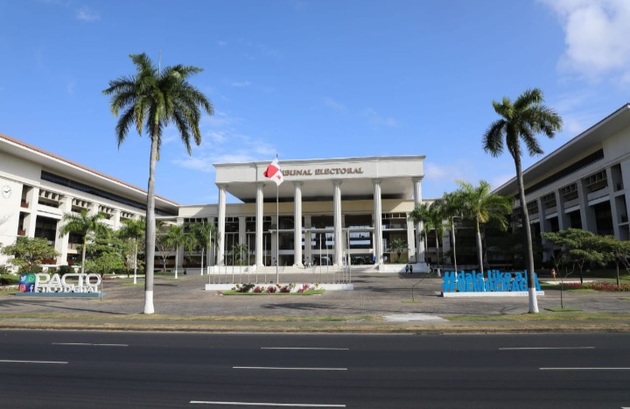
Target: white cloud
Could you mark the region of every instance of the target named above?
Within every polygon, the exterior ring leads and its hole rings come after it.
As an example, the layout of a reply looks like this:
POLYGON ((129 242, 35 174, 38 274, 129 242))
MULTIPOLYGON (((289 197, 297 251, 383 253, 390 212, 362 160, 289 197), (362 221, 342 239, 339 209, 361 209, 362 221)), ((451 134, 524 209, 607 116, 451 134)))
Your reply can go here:
POLYGON ((90 22, 95 21, 100 19, 100 15, 99 15, 95 12, 86 6, 82 6, 77 10, 76 14, 76 18, 80 21, 86 22, 90 22))
POLYGON ((366 110, 365 114, 369 119, 372 124, 377 126, 396 127, 398 126, 398 121, 391 117, 386 117, 382 116, 375 111, 371 108, 366 110))
POLYGON ((247 87, 251 85, 252 84, 248 81, 235 81, 230 84, 230 85, 236 87, 247 87))
POLYGON ((344 113, 346 110, 346 106, 330 97, 323 97, 322 100, 325 106, 332 109, 333 110, 340 113, 344 113))
POLYGON ((566 49, 560 61, 560 68, 571 72, 575 72, 592 81, 599 81, 611 76, 616 80, 625 81, 630 80, 630 24, 630 2, 626 0, 539 0, 552 10, 560 19, 565 35, 566 49))

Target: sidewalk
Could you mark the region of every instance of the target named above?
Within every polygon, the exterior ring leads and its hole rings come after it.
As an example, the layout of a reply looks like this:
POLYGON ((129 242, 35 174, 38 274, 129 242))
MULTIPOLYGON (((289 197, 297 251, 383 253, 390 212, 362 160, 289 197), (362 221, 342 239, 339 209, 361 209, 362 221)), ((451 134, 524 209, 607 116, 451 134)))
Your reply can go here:
MULTIPOLYGON (((0 328, 66 328, 144 330, 232 331, 315 332, 436 332, 541 331, 559 330, 566 331, 630 331, 630 293, 564 292, 564 308, 580 309, 582 314, 602 315, 601 319, 578 320, 572 312, 549 312, 547 308, 560 308, 560 290, 545 290, 545 296, 538 296, 539 314, 528 314, 528 297, 446 298, 440 296, 441 279, 416 275, 375 273, 355 275, 352 279, 355 289, 351 291, 328 291, 321 295, 306 296, 288 295, 227 296, 203 289, 209 276, 185 275, 176 280, 159 276, 155 278, 154 297, 155 315, 142 315, 144 303, 144 281, 140 278, 135 286, 127 280, 105 280, 103 298, 71 298, 23 297, 0 293, 0 328), (453 316, 467 316, 488 315, 488 319, 475 318, 475 321, 451 321, 453 316), (515 318, 501 321, 490 319, 497 317, 515 318)), ((299 276, 282 275, 281 282, 301 282, 299 276)))

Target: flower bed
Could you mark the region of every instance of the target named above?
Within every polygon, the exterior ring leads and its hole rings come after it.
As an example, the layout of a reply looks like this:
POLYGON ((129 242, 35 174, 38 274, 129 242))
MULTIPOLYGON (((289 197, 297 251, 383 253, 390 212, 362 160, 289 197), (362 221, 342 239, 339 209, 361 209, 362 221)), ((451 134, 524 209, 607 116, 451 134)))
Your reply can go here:
POLYGON ((311 293, 309 294, 321 293, 324 291, 319 289, 319 283, 311 284, 304 283, 302 284, 296 284, 292 283, 288 284, 254 284, 248 283, 246 284, 237 284, 229 291, 224 293, 258 294, 304 294, 311 293))
POLYGON ((626 292, 630 291, 630 284, 622 283, 618 288, 616 283, 601 281, 594 281, 592 282, 585 282, 582 284, 578 282, 567 282, 560 285, 565 289, 589 289, 597 291, 610 292, 626 292))

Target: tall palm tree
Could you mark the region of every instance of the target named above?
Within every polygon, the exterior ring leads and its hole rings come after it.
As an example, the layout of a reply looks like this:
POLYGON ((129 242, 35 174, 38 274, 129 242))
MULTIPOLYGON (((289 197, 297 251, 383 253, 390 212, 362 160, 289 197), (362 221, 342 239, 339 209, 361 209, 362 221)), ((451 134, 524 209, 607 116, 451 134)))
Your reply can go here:
POLYGON ((481 226, 491 221, 496 221, 501 229, 506 229, 508 224, 507 217, 511 210, 511 198, 497 194, 493 194, 491 186, 487 181, 481 180, 478 186, 476 187, 469 183, 462 181, 458 181, 459 186, 460 198, 462 199, 463 211, 464 216, 474 221, 476 228, 476 235, 478 255, 478 259, 480 271, 483 275, 484 269, 484 262, 481 226))
POLYGON ((521 138, 530 156, 542 154, 543 152, 536 138, 535 134, 542 133, 551 139, 562 127, 562 118, 552 109, 543 105, 544 100, 542 91, 536 88, 525 90, 514 102, 505 96, 501 102, 493 101, 492 103, 495 111, 501 118, 493 122, 485 132, 483 138, 483 145, 485 151, 496 157, 503 153, 505 145, 514 159, 523 227, 525 232, 526 261, 528 278, 529 306, 529 313, 539 313, 538 309, 534 276, 534 263, 532 239, 523 181, 521 158, 522 154, 521 138))
POLYGON ((76 234, 82 237, 83 242, 82 247, 81 273, 85 272, 86 249, 89 241, 93 240, 95 235, 103 232, 106 230, 106 226, 100 222, 105 218, 105 214, 101 212, 89 215, 87 210, 83 210, 79 213, 68 213, 64 214, 62 219, 63 225, 59 231, 60 237, 70 233, 76 234))
POLYGON ((202 139, 199 124, 203 110, 211 116, 213 112, 212 105, 206 96, 187 81, 188 77, 203 70, 199 67, 179 65, 170 66, 161 71, 145 53, 129 55, 136 68, 136 74, 132 76, 123 76, 109 82, 109 87, 102 92, 106 95, 111 95, 110 107, 115 116, 121 115, 116 126, 116 133, 119 147, 125 139, 130 129, 133 125, 141 136, 145 127, 151 141, 148 186, 147 192, 145 269, 146 269, 144 314, 154 314, 153 293, 156 225, 155 220, 155 169, 159 154, 164 128, 171 123, 175 125, 186 148, 191 154, 191 137, 198 146, 202 139))
POLYGON ((133 247, 134 251, 134 285, 137 284, 137 272, 138 250, 140 242, 144 236, 146 228, 144 220, 140 219, 132 219, 123 221, 123 226, 119 229, 118 233, 122 239, 126 239, 130 241, 133 247))

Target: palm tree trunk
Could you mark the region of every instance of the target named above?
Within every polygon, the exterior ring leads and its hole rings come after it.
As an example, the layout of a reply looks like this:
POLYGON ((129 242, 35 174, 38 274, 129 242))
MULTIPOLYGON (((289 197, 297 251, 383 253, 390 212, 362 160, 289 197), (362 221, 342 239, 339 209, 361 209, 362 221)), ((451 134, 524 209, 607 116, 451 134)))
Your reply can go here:
POLYGON ((529 308, 529 313, 537 313, 539 312, 537 300, 537 296, 534 278, 534 264, 532 238, 530 223, 526 201, 520 157, 514 156, 519 192, 519 198, 522 215, 522 223, 525 235, 526 261, 528 284, 529 308))
POLYGON ((202 247, 201 251, 200 270, 200 275, 203 275, 204 261, 205 254, 203 246, 202 247))
POLYGON ((179 278, 178 277, 178 265, 179 245, 177 245, 176 248, 175 266, 175 279, 179 278))
POLYGON ((87 232, 84 237, 83 243, 82 254, 81 273, 82 274, 86 273, 85 272, 85 260, 86 256, 87 238, 87 232))
POLYGON ((134 239, 135 246, 133 247, 135 248, 134 255, 134 279, 133 284, 136 285, 137 283, 137 264, 138 250, 138 246, 137 239, 134 239))
POLYGON ((146 224, 146 240, 145 263, 145 297, 144 314, 151 314, 155 313, 153 299, 154 277, 155 238, 156 233, 155 210, 155 171, 158 154, 158 135, 151 135, 150 167, 149 174, 147 197, 146 224))
POLYGON ((480 269, 482 275, 482 277, 484 272, 483 257, 482 239, 480 229, 479 221, 477 219, 476 221, 476 236, 477 242, 478 258, 480 269))

